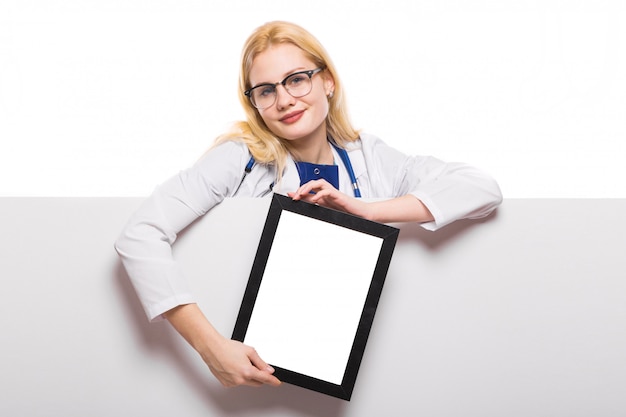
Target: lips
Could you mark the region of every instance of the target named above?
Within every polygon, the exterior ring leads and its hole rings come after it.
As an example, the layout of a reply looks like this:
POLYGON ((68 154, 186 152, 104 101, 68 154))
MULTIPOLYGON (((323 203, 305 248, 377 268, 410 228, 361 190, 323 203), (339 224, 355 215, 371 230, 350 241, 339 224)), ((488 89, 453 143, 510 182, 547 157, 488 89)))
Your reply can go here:
POLYGON ((299 110, 301 111, 295 111, 288 114, 279 119, 282 122, 288 124, 292 124, 296 122, 303 116, 304 112, 304 110, 299 110))

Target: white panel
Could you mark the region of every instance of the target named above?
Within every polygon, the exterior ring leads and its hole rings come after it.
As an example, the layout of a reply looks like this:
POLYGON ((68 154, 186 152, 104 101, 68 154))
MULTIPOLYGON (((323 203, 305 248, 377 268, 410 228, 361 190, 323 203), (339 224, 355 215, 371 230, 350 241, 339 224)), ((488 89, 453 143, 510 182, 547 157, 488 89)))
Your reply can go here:
MULTIPOLYGON (((554 199, 505 200, 495 216, 480 222, 459 222, 434 233, 403 224, 350 403, 286 384, 278 388, 221 388, 198 356, 165 323, 149 324, 114 252, 112 243, 140 199, 35 199, 0 198, 0 273, 3 285, 0 295, 0 327, 3 331, 0 361, 0 416, 33 417, 59 415, 66 417, 137 415, 164 416, 268 416, 361 417, 410 414, 444 417, 523 417, 541 415, 564 417, 580 415, 619 416, 626 407, 626 302, 626 259, 623 254, 626 243, 626 200, 554 199)), ((221 333, 231 335, 265 220, 269 200, 228 200, 180 236, 174 249, 199 298, 202 309, 221 333)))

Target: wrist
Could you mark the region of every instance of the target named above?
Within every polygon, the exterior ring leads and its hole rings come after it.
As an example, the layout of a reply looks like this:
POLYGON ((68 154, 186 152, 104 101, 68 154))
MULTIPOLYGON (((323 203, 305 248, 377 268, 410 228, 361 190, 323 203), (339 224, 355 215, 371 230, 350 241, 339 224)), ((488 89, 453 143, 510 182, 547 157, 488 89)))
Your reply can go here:
POLYGON ((376 202, 362 202, 362 207, 360 211, 359 216, 367 220, 378 222, 379 220, 379 204, 376 202))
POLYGON ((224 338, 209 322, 196 304, 188 304, 179 306, 165 313, 165 317, 180 335, 203 357, 211 356, 217 345, 223 342, 224 338))

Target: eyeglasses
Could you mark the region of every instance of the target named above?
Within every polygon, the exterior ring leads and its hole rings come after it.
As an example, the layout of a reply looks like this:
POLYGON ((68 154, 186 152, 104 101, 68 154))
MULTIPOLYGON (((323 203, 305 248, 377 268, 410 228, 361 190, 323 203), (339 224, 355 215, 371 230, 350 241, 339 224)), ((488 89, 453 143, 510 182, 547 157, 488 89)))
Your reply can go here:
POLYGON ((275 103, 277 95, 277 86, 281 84, 292 97, 297 98, 302 97, 310 93, 312 89, 311 77, 325 68, 321 67, 312 70, 300 71, 289 75, 281 81, 276 83, 262 83, 247 90, 243 93, 250 99, 252 105, 257 109, 262 110, 270 107, 275 103))

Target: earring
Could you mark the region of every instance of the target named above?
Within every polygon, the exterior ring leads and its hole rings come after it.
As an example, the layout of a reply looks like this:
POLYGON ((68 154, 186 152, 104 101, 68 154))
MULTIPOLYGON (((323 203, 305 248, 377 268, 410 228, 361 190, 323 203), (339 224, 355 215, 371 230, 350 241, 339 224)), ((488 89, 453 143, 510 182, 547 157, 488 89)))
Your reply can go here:
POLYGON ((332 91, 327 95, 328 99, 332 99, 334 95, 334 91, 332 91))

